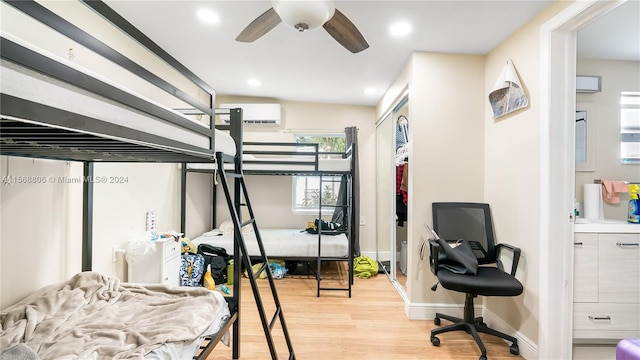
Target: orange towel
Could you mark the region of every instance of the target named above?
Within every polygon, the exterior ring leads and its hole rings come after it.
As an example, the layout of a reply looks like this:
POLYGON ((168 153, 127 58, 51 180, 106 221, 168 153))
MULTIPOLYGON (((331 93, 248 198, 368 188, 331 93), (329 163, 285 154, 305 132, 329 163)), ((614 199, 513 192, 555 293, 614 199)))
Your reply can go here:
POLYGON ((628 192, 628 185, 623 181, 618 181, 602 180, 602 185, 603 191, 602 189, 603 198, 606 203, 612 204, 616 204, 620 203, 619 193, 624 193, 628 192))

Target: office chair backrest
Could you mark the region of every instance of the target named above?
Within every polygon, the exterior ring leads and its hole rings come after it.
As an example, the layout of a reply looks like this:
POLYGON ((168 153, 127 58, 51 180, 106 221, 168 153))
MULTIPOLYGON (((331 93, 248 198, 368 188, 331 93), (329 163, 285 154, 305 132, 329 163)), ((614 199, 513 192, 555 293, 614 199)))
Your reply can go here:
POLYGON ((459 239, 464 239, 469 242, 478 260, 478 264, 487 264, 496 262, 495 249, 495 243, 493 227, 489 206, 488 204, 480 203, 440 202, 432 203, 433 227, 436 233, 445 240, 454 242, 459 239))

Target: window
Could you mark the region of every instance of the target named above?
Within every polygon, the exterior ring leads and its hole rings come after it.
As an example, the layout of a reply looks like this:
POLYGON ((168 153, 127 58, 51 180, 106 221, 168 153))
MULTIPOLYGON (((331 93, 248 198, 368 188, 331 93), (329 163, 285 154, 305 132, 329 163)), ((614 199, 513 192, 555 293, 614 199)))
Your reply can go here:
MULTIPOLYGON (((319 205, 321 200, 323 205, 335 205, 337 201, 340 185, 340 176, 334 177, 322 176, 322 192, 320 188, 321 182, 319 176, 295 176, 293 180, 293 203, 292 201, 293 212, 299 214, 318 214, 319 205)), ((345 150, 345 134, 300 134, 296 136, 296 143, 315 143, 319 144, 320 159, 341 158, 345 150)), ((335 210, 329 207, 321 209, 323 214, 331 214, 335 210)), ((310 151, 310 147, 300 147, 295 150, 301 152, 310 151)))
POLYGON ((621 130, 621 162, 624 164, 640 164, 640 92, 622 92, 621 95, 620 118, 621 130))

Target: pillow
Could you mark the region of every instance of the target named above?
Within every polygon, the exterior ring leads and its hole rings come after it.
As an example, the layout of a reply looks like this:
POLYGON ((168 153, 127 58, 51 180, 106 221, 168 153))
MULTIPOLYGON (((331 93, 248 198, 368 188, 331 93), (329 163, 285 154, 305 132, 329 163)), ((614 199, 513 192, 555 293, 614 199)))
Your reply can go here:
MULTIPOLYGON (((222 233, 233 233, 234 229, 234 226, 232 221, 230 220, 226 220, 222 222, 218 228, 222 233)), ((253 232, 253 226, 250 224, 246 225, 242 228, 243 235, 244 234, 248 234, 253 232)))

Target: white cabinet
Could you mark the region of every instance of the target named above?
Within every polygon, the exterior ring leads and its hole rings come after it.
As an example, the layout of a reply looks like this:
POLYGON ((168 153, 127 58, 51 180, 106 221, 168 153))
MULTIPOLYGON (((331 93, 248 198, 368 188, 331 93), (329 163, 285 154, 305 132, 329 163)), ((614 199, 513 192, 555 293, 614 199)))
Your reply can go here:
POLYGON ((180 286, 179 275, 179 270, 181 261, 180 252, 180 244, 171 238, 155 240, 156 251, 148 256, 128 266, 128 276, 129 282, 140 283, 160 283, 165 285, 176 286, 180 286))
POLYGON ((615 233, 576 233, 574 244, 574 301, 573 338, 578 339, 616 339, 640 337, 640 234, 634 233, 621 234, 615 233))
POLYGON ((578 302, 582 303, 589 302, 598 302, 598 234, 587 233, 575 234, 574 245, 574 302, 578 302))

